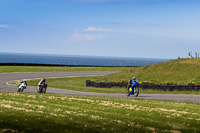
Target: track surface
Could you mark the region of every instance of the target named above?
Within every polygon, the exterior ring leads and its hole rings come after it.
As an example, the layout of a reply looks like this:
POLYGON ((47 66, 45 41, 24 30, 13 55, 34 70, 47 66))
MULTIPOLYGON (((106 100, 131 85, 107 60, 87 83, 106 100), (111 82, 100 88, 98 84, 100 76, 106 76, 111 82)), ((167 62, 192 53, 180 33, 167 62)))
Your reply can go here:
MULTIPOLYGON (((14 80, 30 79, 39 78, 44 77, 42 78, 59 77, 68 77, 75 76, 79 77, 88 76, 103 76, 105 75, 117 73, 116 71, 103 71, 99 72, 52 72, 38 73, 40 72, 34 73, 0 73, 0 91, 6 91, 15 92, 17 91, 16 86, 12 86, 7 84, 7 82, 14 80)), ((138 94, 140 95, 136 98, 138 99, 145 99, 164 100, 169 100, 183 102, 189 102, 200 103, 200 96, 198 95, 183 95, 163 94, 138 94)), ((52 88, 48 88, 47 91, 47 93, 52 94, 56 94, 75 95, 82 95, 97 96, 112 97, 127 98, 125 94, 112 94, 100 93, 84 92, 67 90, 57 89, 52 88)), ((26 90, 23 92, 33 93, 37 93, 37 88, 28 86, 26 90)), ((136 97, 131 96, 128 98, 134 98, 136 97)))

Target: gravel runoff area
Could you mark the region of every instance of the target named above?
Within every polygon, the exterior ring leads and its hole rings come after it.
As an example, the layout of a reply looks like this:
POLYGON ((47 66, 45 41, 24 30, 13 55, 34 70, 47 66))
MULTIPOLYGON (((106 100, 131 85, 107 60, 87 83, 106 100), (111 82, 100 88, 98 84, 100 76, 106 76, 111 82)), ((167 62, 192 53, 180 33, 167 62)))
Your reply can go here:
MULTIPOLYGON (((26 73, 0 73, 0 91, 6 91, 15 92, 17 91, 17 87, 16 86, 8 85, 8 81, 27 79, 41 78, 60 77, 70 77, 74 76, 78 77, 91 76, 103 76, 111 74, 117 73, 117 71, 109 71, 93 72, 90 71, 86 72, 46 72, 26 73)), ((129 98, 141 99, 145 99, 164 100, 169 100, 183 102, 189 102, 200 103, 200 95, 183 95, 163 94, 139 94, 139 96, 137 97, 132 96, 128 97, 129 98)), ((84 92, 68 90, 57 89, 53 88, 48 88, 47 91, 47 93, 51 94, 55 94, 74 95, 83 95, 94 96, 113 97, 126 98, 127 97, 125 93, 123 94, 112 94, 100 93, 84 92)), ((37 88, 35 87, 28 86, 26 90, 23 92, 30 93, 37 93, 37 88)), ((126 90, 125 88, 125 90, 124 93, 126 90)))

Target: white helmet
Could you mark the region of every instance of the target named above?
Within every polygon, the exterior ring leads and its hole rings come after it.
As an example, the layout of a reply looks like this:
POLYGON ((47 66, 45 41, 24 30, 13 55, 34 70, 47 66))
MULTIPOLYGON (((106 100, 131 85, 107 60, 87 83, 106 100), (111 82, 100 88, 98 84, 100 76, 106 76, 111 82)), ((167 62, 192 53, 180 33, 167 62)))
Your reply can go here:
POLYGON ((136 79, 135 75, 133 78, 132 76, 132 80, 136 80, 136 79))

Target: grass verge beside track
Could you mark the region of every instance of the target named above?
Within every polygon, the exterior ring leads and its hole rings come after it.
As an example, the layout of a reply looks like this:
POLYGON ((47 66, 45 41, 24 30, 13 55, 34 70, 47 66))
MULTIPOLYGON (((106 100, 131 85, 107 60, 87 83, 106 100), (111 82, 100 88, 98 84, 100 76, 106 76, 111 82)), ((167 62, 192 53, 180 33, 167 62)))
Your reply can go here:
POLYGON ((82 132, 80 133, 89 132, 120 132, 118 133, 127 132, 142 132, 140 133, 147 132, 179 133, 181 132, 190 133, 200 132, 200 104, 171 102, 165 101, 143 100, 124 99, 114 98, 83 96, 52 95, 50 94, 12 93, 8 92, 0 92, 0 132, 58 132, 82 132))
POLYGON ((19 73, 24 72, 64 72, 81 71, 122 71, 127 70, 131 68, 138 68, 136 67, 62 67, 46 66, 0 66, 0 73, 10 73, 21 72, 19 73))

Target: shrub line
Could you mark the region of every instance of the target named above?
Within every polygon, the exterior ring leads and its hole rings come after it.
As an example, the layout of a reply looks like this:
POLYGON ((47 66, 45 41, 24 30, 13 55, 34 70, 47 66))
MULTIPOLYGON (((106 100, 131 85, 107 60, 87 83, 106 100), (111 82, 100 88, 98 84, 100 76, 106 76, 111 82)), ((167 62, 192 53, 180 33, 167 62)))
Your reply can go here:
MULTIPOLYGON (((199 91, 200 89, 200 85, 192 84, 185 85, 177 84, 165 83, 167 84, 158 84, 146 82, 143 82, 139 84, 139 87, 143 89, 144 90, 152 89, 155 90, 172 91, 199 91)), ((126 88, 128 84, 127 82, 99 82, 88 80, 86 80, 86 87, 90 87, 105 88, 119 87, 123 87, 126 88)))
POLYGON ((140 65, 118 65, 108 66, 106 65, 104 66, 100 65, 102 66, 96 65, 77 65, 79 64, 75 65, 71 65, 59 64, 51 64, 37 63, 0 63, 0 66, 54 66, 59 67, 57 66, 65 67, 63 66, 70 67, 140 67, 140 65))

